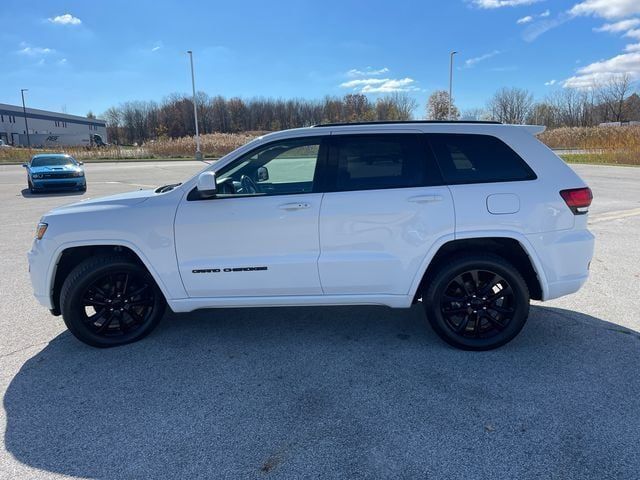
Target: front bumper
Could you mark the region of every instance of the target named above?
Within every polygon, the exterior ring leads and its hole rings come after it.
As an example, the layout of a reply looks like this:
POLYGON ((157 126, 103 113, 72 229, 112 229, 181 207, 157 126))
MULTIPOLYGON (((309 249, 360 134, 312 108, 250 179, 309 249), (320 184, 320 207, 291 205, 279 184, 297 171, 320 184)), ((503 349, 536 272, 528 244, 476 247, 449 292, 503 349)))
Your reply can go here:
POLYGON ((34 189, 39 190, 73 189, 83 188, 86 187, 86 177, 75 177, 73 178, 49 179, 30 179, 34 189))
POLYGON ((44 238, 40 240, 34 240, 31 250, 27 253, 29 269, 29 273, 34 295, 40 304, 50 309, 54 308, 52 301, 49 269, 51 268, 50 263, 52 253, 48 247, 53 247, 47 239, 44 238))

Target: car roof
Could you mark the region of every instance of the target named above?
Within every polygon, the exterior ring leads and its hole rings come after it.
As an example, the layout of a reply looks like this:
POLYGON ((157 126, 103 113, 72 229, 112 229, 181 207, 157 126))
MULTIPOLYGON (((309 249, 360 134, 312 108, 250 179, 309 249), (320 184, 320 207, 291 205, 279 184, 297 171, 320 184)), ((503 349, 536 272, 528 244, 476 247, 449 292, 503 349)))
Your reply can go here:
POLYGON ((352 133, 356 134, 367 133, 419 132, 428 133, 460 133, 467 134, 471 133, 495 135, 500 136, 516 130, 521 130, 533 135, 537 135, 545 130, 545 126, 533 125, 525 125, 503 124, 499 122, 471 121, 438 121, 416 120, 415 121, 379 122, 332 123, 306 127, 284 130, 268 133, 255 140, 260 142, 293 138, 304 136, 314 136, 331 135, 341 133, 352 133))

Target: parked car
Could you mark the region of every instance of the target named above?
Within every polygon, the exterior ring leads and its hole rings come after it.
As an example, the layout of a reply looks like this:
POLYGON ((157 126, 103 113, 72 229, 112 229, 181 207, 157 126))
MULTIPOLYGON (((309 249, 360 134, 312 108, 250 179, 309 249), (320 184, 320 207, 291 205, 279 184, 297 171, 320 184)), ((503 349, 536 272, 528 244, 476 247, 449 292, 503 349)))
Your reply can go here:
POLYGON ((55 190, 68 189, 86 191, 87 187, 85 174, 83 166, 83 162, 79 162, 69 155, 65 154, 40 154, 32 157, 31 162, 22 165, 27 169, 27 181, 28 187, 31 193, 46 190, 55 190))
POLYGON ((4 139, 0 139, 0 148, 13 148, 5 142, 4 139))
POLYGON ((61 314, 69 330, 82 341, 101 348, 132 342, 149 334, 162 318, 166 303, 175 313, 217 307, 339 305, 383 305, 402 309, 421 302, 434 331, 449 344, 467 350, 486 350, 505 344, 516 336, 527 320, 530 299, 546 301, 575 292, 586 282, 595 241, 587 226, 587 213, 593 195, 576 173, 533 136, 544 128, 486 123, 408 122, 376 124, 329 124, 268 134, 244 145, 184 183, 91 200, 52 210, 42 218, 28 259, 35 297, 55 315, 61 314))

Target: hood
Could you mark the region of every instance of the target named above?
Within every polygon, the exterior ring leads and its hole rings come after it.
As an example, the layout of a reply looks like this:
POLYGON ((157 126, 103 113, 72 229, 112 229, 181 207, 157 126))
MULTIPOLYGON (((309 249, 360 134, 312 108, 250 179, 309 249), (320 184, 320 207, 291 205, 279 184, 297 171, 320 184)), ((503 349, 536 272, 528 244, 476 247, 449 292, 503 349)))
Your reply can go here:
POLYGON ((77 172, 83 170, 81 166, 77 165, 69 164, 64 165, 54 166, 47 166, 29 167, 30 172, 36 174, 44 173, 67 172, 77 172))
POLYGON ((91 198, 78 202, 56 208, 47 213, 45 216, 64 214, 70 213, 93 212, 110 209, 126 207, 138 204, 143 202, 156 194, 152 188, 148 190, 141 190, 92 199, 91 198))

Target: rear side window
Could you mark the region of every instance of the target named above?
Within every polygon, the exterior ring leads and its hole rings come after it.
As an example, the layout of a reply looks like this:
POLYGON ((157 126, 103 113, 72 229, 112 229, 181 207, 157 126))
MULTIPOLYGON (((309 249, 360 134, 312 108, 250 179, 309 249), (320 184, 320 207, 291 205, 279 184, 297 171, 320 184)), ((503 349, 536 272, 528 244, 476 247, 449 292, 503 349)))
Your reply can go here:
POLYGON ((429 138, 446 184, 483 183, 531 180, 537 178, 535 174, 522 158, 518 154, 502 141, 494 136, 470 134, 428 134, 429 138))
POLYGON ((428 148, 419 134, 370 134, 368 135, 342 135, 333 137, 334 147, 332 158, 335 190, 340 191, 383 189, 424 186, 441 183, 440 175, 435 172, 433 158, 428 158, 428 148))

